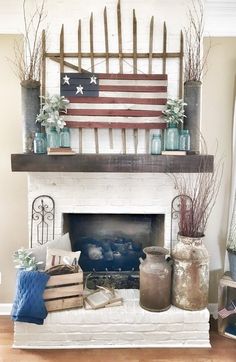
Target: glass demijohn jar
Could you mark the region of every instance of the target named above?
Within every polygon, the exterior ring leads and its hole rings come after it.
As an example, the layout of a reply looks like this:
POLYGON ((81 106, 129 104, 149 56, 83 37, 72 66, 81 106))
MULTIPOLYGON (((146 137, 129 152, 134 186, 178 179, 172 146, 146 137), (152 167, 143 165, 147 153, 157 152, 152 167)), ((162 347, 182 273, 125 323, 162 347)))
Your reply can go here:
POLYGON ((35 135, 34 139, 33 144, 34 153, 37 154, 42 154, 46 153, 46 141, 45 134, 40 132, 36 132, 35 135))
POLYGON ((190 149, 190 135, 189 130, 182 130, 180 131, 179 142, 179 148, 180 150, 189 151, 190 149))
POLYGON ((50 148, 56 148, 60 147, 60 138, 58 133, 56 129, 56 127, 50 127, 47 131, 47 146, 50 148))
POLYGON ((156 155, 161 154, 162 148, 162 137, 161 130, 158 130, 154 135, 153 133, 151 144, 151 153, 152 155, 156 155))
POLYGON ((150 247, 147 247, 143 250, 146 255, 146 259, 140 263, 140 306, 150 311, 156 311, 158 312, 167 310, 171 304, 171 267, 167 261, 166 262, 165 256, 169 253, 167 249, 161 247, 154 246, 150 247))
POLYGON ((68 127, 65 127, 61 130, 60 135, 60 147, 69 147, 71 146, 70 139, 70 131, 68 127))
POLYGON ((179 148, 179 131, 176 124, 174 123, 169 123, 166 132, 166 136, 165 149, 168 150, 178 150, 179 148))

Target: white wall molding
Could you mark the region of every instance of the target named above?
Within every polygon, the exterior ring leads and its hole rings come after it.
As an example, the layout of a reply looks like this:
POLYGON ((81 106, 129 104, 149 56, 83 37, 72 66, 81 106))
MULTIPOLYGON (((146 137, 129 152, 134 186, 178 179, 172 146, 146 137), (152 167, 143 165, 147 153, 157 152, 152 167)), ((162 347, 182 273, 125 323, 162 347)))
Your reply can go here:
POLYGON ((11 314, 12 304, 10 303, 0 303, 0 314, 1 316, 5 315, 9 315, 11 314))
POLYGON ((234 0, 205 0, 205 30, 204 32, 205 36, 218 36, 227 37, 236 36, 236 1, 234 0))

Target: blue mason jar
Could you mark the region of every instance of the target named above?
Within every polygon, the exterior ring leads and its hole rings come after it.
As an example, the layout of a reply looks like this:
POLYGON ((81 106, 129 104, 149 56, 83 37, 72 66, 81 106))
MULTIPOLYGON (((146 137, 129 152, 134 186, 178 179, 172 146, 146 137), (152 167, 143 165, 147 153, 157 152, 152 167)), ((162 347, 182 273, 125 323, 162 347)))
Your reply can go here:
POLYGON ((33 144, 34 153, 37 154, 42 154, 46 153, 46 139, 45 134, 40 132, 36 132, 35 135, 34 139, 33 144))
POLYGON ((166 130, 165 148, 167 150, 178 150, 179 148, 179 131, 176 124, 172 123, 170 123, 169 122, 168 127, 166 130))
POLYGON ((151 144, 151 154, 156 155, 161 154, 162 148, 162 137, 161 130, 158 130, 154 135, 153 133, 151 144))
POLYGON ((68 127, 65 127, 61 130, 60 135, 60 147, 69 147, 71 146, 70 137, 70 131, 68 127))
POLYGON ((190 149, 190 135, 189 130, 182 130, 180 131, 179 142, 179 148, 180 150, 189 151, 190 149))
POLYGON ((47 147, 52 148, 56 148, 60 147, 60 138, 59 134, 56 129, 56 127, 50 127, 47 131, 47 147))

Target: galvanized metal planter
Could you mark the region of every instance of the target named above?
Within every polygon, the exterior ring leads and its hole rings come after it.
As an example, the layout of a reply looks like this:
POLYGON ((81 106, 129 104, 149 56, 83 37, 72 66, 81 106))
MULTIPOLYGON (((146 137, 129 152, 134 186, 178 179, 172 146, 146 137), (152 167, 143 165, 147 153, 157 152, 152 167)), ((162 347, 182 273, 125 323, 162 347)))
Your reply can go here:
POLYGON ((207 250, 202 241, 203 237, 196 238, 186 237, 178 235, 178 242, 174 248, 172 253, 173 263, 173 276, 172 299, 172 304, 182 309, 194 311, 203 309, 207 306, 208 302, 209 278, 209 258, 207 250))
POLYGON ((23 81, 21 83, 22 105, 23 130, 23 152, 28 153, 33 152, 33 143, 34 133, 36 132, 37 128, 35 121, 36 121, 36 117, 39 112, 40 108, 40 82, 36 81, 23 81))
POLYGON ((188 81, 184 83, 184 101, 188 104, 185 108, 185 116, 186 114, 185 123, 185 128, 190 131, 191 143, 191 150, 194 151, 199 152, 200 148, 200 129, 201 95, 201 86, 203 84, 199 81, 188 81))

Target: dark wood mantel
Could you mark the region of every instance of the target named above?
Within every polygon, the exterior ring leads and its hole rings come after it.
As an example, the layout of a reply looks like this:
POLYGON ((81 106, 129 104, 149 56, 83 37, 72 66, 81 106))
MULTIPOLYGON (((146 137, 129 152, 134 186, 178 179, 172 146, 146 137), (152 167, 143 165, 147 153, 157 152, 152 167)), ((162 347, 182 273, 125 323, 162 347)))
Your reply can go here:
POLYGON ((213 172, 214 156, 210 155, 164 156, 165 155, 133 154, 126 155, 122 154, 79 154, 68 156, 54 156, 31 154, 12 154, 11 159, 12 171, 25 172, 113 172, 150 173, 180 173, 213 172))

